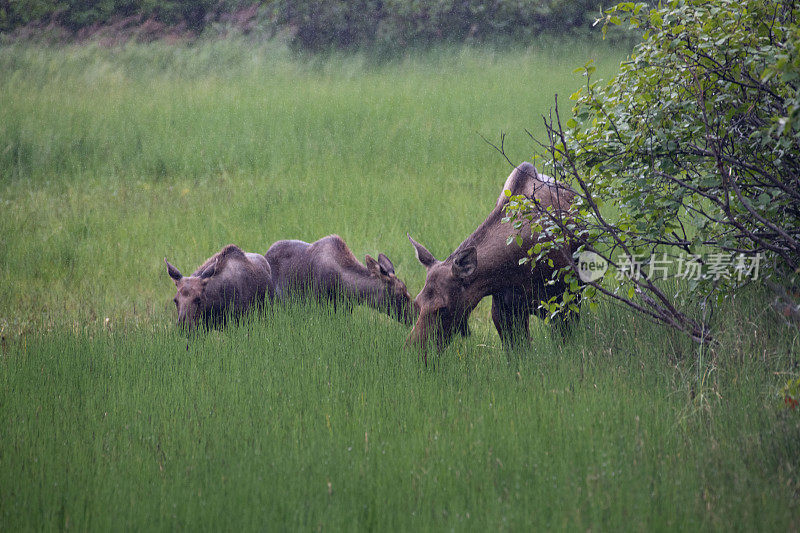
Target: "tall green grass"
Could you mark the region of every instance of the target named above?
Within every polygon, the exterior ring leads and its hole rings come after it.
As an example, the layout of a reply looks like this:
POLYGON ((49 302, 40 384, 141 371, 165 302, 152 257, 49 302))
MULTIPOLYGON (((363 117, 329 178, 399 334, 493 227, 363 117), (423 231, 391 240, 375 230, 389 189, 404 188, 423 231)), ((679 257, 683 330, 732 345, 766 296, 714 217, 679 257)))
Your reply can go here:
MULTIPOLYGON (((406 331, 400 325, 364 309, 349 315, 297 304, 274 310, 230 330, 202 335, 189 342, 173 330, 157 324, 118 331, 36 332, 11 345, 0 361, 0 388, 3 392, 0 520, 6 528, 149 529, 501 529, 790 529, 797 515, 798 416, 779 411, 767 386, 772 373, 756 354, 743 361, 723 360, 713 368, 665 355, 663 345, 687 349, 677 337, 662 345, 663 331, 614 309, 602 313, 596 326, 562 345, 538 332, 533 349, 509 363, 488 333, 453 345, 428 369, 401 347, 406 331), (626 324, 626 331, 603 332, 607 324, 626 324)), ((760 326, 762 334, 776 334, 780 329, 760 326)), ((789 349, 788 343, 777 341, 774 348, 789 349)))
POLYGON ((80 313, 81 320, 149 316, 165 301, 169 285, 161 260, 165 255, 182 269, 192 268, 229 241, 252 251, 265 251, 273 241, 284 238, 315 239, 338 232, 358 254, 386 252, 413 289, 420 289, 424 277, 405 236, 409 231, 441 257, 451 251, 485 217, 510 167, 480 136, 498 141, 501 131, 509 133, 507 147, 514 160, 529 159, 532 145, 524 130, 536 127, 553 102, 553 93, 570 91, 582 79, 571 73, 571 66, 594 56, 609 73, 623 54, 578 43, 566 51, 555 45, 506 53, 454 48, 379 64, 365 55, 297 58, 275 45, 252 46, 234 42, 218 42, 191 47, 135 46, 119 49, 77 47, 57 50, 9 47, 0 51, 0 198, 8 215, 1 218, 0 232, 20 238, 5 240, 0 250, 3 281, 0 298, 10 303, 0 314, 6 322, 38 322, 41 311, 61 317, 80 313))
POLYGON ((782 409, 776 391, 798 361, 797 335, 774 318, 757 288, 741 294, 714 313, 720 347, 703 354, 681 337, 611 305, 584 315, 574 338, 554 341, 544 324, 532 322, 532 346, 507 355, 502 351, 484 305, 470 318, 474 336, 457 340, 426 367, 404 344, 408 329, 366 308, 348 314, 304 303, 275 307, 227 329, 185 339, 174 329, 173 290, 162 260, 164 256, 186 272, 231 241, 250 251, 265 251, 274 240, 341 234, 358 256, 386 252, 414 295, 425 279, 405 236, 408 231, 442 259, 480 223, 493 205, 510 167, 480 136, 498 141, 502 130, 512 160, 530 159, 540 120, 557 92, 565 97, 583 80, 571 71, 593 57, 607 78, 625 54, 593 43, 541 43, 517 50, 442 49, 381 62, 365 55, 295 56, 278 45, 227 41, 187 46, 72 47, 57 49, 17 46, 0 48, 0 295, 0 529, 458 529, 793 529, 798 525, 800 418, 782 409))

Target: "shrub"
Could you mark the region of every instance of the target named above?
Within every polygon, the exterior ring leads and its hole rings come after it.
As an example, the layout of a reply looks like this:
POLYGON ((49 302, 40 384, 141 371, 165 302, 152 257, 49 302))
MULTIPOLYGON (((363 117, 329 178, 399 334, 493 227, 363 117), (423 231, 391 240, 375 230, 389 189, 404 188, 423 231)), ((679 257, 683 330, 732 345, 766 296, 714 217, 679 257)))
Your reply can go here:
MULTIPOLYGON (((630 23, 643 37, 614 79, 605 86, 591 79, 592 65, 585 66, 586 85, 574 95, 573 117, 563 124, 558 114, 547 121, 550 137, 546 145, 555 177, 572 184, 578 193, 575 221, 568 222, 550 217, 524 198, 518 198, 512 216, 542 218, 544 240, 531 252, 534 259, 545 257, 549 248, 566 240, 577 240, 585 251, 595 252, 622 272, 631 258, 642 258, 638 276, 624 276, 617 285, 596 280, 572 287, 590 299, 599 294, 618 300, 658 321, 681 330, 700 343, 709 340, 708 317, 714 301, 728 296, 755 276, 736 267, 749 268, 756 262, 760 279, 766 279, 781 297, 796 294, 800 259, 800 63, 800 7, 790 0, 672 0, 660 8, 648 10, 644 4, 620 3, 606 13, 606 24, 630 23), (654 259, 677 259, 696 258, 705 273, 689 279, 684 301, 698 303, 703 316, 690 317, 680 310, 675 296, 658 284, 652 268, 654 259), (726 271, 710 271, 714 258, 737 261, 726 271)), ((567 274, 577 278, 577 267, 567 274)))
POLYGON ((183 25, 192 30, 201 31, 210 19, 224 12, 229 12, 258 2, 239 0, 99 0, 89 2, 74 0, 0 0, 0 31, 6 31, 37 21, 58 22, 73 32, 97 24, 105 24, 116 18, 137 16, 143 19, 152 18, 167 25, 183 25))
POLYGON ((412 44, 426 44, 439 41, 462 42, 468 40, 515 39, 528 38, 544 31, 561 32, 589 26, 599 12, 599 4, 594 0, 581 0, 573 2, 565 0, 498 0, 491 2, 483 0, 426 0, 418 1, 398 0, 349 2, 341 0, 325 0, 321 2, 278 0, 274 5, 277 23, 295 28, 295 45, 313 49, 365 46, 376 43, 391 47, 412 44))

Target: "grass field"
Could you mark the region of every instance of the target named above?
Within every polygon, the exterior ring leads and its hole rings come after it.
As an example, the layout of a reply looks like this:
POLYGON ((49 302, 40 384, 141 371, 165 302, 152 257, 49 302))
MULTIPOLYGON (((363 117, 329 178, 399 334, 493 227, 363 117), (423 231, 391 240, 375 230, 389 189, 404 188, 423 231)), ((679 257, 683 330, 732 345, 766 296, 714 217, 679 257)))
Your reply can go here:
POLYGON ((366 308, 347 314, 304 304, 276 307, 241 324, 188 341, 174 329, 173 291, 162 258, 188 272, 228 242, 262 253, 278 238, 314 239, 338 232, 358 255, 387 253, 414 295, 425 282, 406 231, 442 259, 480 223, 493 205, 510 167, 480 136, 496 141, 507 131, 506 149, 513 160, 531 159, 534 148, 524 129, 536 134, 556 92, 563 102, 583 79, 571 70, 594 58, 605 78, 612 74, 625 52, 595 43, 539 42, 526 49, 500 51, 446 48, 380 63, 363 54, 296 57, 277 44, 224 41, 189 46, 139 45, 110 50, 89 46, 56 49, 21 46, 0 47, 0 350, 0 529, 377 530, 597 529, 606 530, 795 530, 800 528, 800 416, 781 407, 777 391, 798 368, 798 336, 772 315, 765 295, 753 287, 715 311, 714 325, 722 344, 713 352, 699 351, 679 336, 610 305, 585 315, 573 339, 555 342, 542 324, 533 323, 531 348, 507 356, 501 349, 484 304, 471 316, 472 337, 457 340, 426 369, 404 343, 408 329, 366 308))

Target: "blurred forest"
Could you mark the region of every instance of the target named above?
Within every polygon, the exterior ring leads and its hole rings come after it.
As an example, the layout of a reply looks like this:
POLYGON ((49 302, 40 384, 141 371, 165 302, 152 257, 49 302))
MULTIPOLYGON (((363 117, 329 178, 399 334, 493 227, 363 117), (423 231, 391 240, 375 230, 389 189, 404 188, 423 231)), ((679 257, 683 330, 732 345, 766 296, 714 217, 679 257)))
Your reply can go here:
POLYGON ((527 40, 539 34, 587 33, 600 14, 600 0, 344 0, 301 1, 283 0, 256 2, 247 0, 0 0, 0 34, 4 39, 39 38, 61 41, 83 40, 92 37, 130 39, 148 41, 170 36, 193 37, 205 34, 243 33, 269 37, 282 34, 293 46, 309 49, 353 48, 419 45, 441 42, 477 42, 527 40))

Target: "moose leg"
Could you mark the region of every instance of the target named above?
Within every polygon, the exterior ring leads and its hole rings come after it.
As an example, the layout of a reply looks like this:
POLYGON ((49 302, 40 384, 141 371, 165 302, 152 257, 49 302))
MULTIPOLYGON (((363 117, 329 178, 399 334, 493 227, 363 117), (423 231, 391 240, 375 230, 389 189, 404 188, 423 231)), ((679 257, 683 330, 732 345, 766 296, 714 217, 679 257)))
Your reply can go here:
MULTIPOLYGON (((563 318, 562 318, 558 326, 559 328, 559 332, 563 337, 571 335, 574 329, 579 325, 580 317, 580 313, 570 312, 563 318)), ((581 306, 581 297, 580 293, 576 293, 574 303, 580 311, 581 306)), ((566 285, 564 289, 566 292, 566 285)))
POLYGON ((508 349, 523 342, 529 342, 529 334, 528 330, 530 309, 529 301, 523 291, 514 289, 507 289, 501 292, 493 294, 492 303, 492 318, 504 347, 508 349))
POLYGON ((458 324, 457 329, 459 334, 463 337, 467 337, 471 336, 471 331, 469 327, 466 317, 463 321, 458 324))
MULTIPOLYGON (((567 313, 566 310, 551 319, 551 331, 554 337, 567 337, 579 321, 579 315, 572 312, 567 313)), ((558 282, 553 285, 541 285, 535 293, 535 297, 545 302, 554 297, 559 302, 567 289, 566 284, 562 282, 558 282)), ((547 312, 543 309, 539 308, 536 312, 539 317, 543 319, 547 317, 547 312)), ((580 295, 576 294, 574 303, 580 308, 580 295)), ((537 300, 534 304, 539 304, 537 300)))

